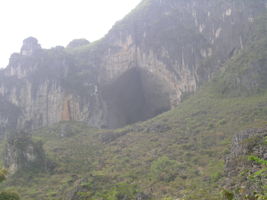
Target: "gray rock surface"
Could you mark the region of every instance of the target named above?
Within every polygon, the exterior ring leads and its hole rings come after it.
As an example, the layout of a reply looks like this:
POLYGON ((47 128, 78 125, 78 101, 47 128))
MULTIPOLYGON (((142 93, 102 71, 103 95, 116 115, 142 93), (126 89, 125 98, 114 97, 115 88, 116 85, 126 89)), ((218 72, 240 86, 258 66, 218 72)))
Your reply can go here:
POLYGON ((240 200, 246 197, 253 198, 256 193, 262 193, 262 185, 266 184, 267 180, 264 178, 258 178, 258 180, 248 177, 252 177, 254 173, 262 169, 262 165, 249 159, 249 156, 255 156, 260 159, 267 160, 267 146, 266 141, 267 131, 267 127, 259 128, 249 129, 242 132, 234 136, 232 144, 231 153, 227 157, 225 161, 225 173, 226 175, 225 188, 229 191, 233 192, 235 199, 240 200))
POLYGON ((175 0, 144 0, 139 7, 122 20, 116 24, 104 38, 98 42, 88 45, 84 48, 56 48, 48 50, 41 49, 36 39, 31 37, 25 40, 20 54, 13 54, 6 69, 0 72, 0 96, 19 110, 16 120, 10 118, 7 111, 0 111, 0 118, 2 129, 9 126, 22 128, 27 124, 31 124, 32 129, 50 125, 57 122, 70 120, 83 121, 94 127, 111 128, 116 128, 147 119, 177 106, 182 100, 184 96, 195 92, 202 83, 211 79, 214 73, 221 69, 222 64, 246 45, 250 29, 256 17, 266 10, 265 0, 245 1, 237 1, 227 0, 223 1, 175 0))
POLYGON ((9 136, 9 140, 8 138, 5 148, 4 155, 4 165, 11 175, 16 173, 17 171, 22 170, 28 170, 32 172, 36 172, 46 170, 48 170, 49 164, 48 160, 46 159, 44 151, 42 147, 42 143, 32 141, 31 137, 25 133, 21 132, 14 135, 9 136))
POLYGON ((39 44, 37 39, 33 37, 28 37, 30 38, 26 38, 23 42, 23 45, 21 49, 21 55, 26 56, 32 56, 36 51, 41 50, 41 48, 40 44, 39 44))

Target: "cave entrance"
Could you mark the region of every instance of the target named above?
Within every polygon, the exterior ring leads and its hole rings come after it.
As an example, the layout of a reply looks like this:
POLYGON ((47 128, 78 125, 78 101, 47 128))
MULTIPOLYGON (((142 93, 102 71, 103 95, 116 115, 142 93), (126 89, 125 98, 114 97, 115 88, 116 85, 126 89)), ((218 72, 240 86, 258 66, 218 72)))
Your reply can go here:
POLYGON ((130 69, 124 73, 110 84, 104 87, 103 92, 103 97, 106 103, 107 107, 107 128, 117 128, 140 121, 144 121, 170 109, 170 105, 169 96, 167 89, 165 89, 164 84, 156 76, 151 73, 140 68, 135 67, 130 69))

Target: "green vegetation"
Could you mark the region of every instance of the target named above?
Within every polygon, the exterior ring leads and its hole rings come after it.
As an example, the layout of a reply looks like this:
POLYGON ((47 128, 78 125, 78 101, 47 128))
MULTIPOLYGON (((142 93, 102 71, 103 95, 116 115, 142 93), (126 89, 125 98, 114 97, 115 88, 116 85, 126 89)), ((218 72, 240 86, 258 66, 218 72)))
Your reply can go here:
POLYGON ((267 80, 266 78, 267 74, 267 37, 266 39, 267 31, 267 13, 257 19, 255 23, 252 27, 253 33, 249 40, 250 41, 247 46, 230 60, 226 64, 224 68, 224 72, 220 73, 214 81, 215 86, 214 88, 217 92, 221 93, 223 97, 228 96, 234 97, 252 95, 257 94, 266 90, 267 80))
POLYGON ((4 181, 6 178, 7 173, 8 173, 6 169, 1 168, 0 171, 0 183, 4 181))
POLYGON ((220 185, 223 181, 224 159, 229 152, 229 147, 232 136, 241 130, 251 127, 261 127, 267 124, 267 107, 263 105, 267 102, 267 92, 251 96, 241 97, 223 97, 214 91, 214 84, 208 84, 193 96, 184 101, 180 106, 173 110, 148 121, 112 131, 98 130, 90 128, 83 124, 75 122, 61 123, 49 128, 40 129, 33 133, 34 138, 43 141, 45 150, 49 158, 57 164, 53 172, 33 175, 29 174, 19 174, 6 181, 5 187, 11 186, 19 192, 25 200, 36 199, 58 199, 78 189, 77 195, 91 197, 88 199, 117 198, 115 194, 121 193, 120 187, 114 187, 119 183, 123 183, 129 196, 139 193, 151 194, 153 199, 161 199, 167 197, 190 199, 220 199, 220 185), (105 139, 108 134, 116 135, 111 139, 105 139), (160 133, 161 127, 165 127, 160 133))
MULTIPOLYGON (((224 158, 229 152, 229 146, 233 135, 242 130, 252 127, 261 127, 267 124, 267 91, 262 91, 253 95, 235 96, 228 95, 224 96, 216 90, 217 85, 213 82, 206 85, 195 94, 187 99, 175 109, 150 120, 117 130, 98 130, 90 128, 81 123, 73 122, 56 124, 52 127, 36 130, 33 134, 34 138, 43 141, 43 146, 48 157, 56 166, 53 172, 43 172, 36 174, 18 174, 6 181, 2 187, 8 189, 16 189, 25 200, 42 199, 58 199, 70 195, 74 195, 76 199, 110 199, 119 200, 123 196, 128 199, 139 193, 150 194, 152 199, 175 199, 179 198, 187 200, 197 199, 202 200, 213 200, 221 198, 221 186, 223 182, 224 158), (118 135, 106 141, 104 136, 109 134, 118 135)), ((224 192, 228 199, 231 199, 231 193, 224 192)))
POLYGON ((6 142, 5 148, 4 151, 5 161, 11 165, 16 164, 17 166, 21 171, 33 173, 36 172, 48 170, 48 168, 50 164, 48 160, 46 159, 44 151, 42 145, 43 145, 41 141, 33 141, 30 135, 24 132, 20 132, 18 133, 10 133, 10 134, 6 142), (13 155, 10 154, 12 153, 13 155))
MULTIPOLYGON (((213 200, 223 198, 229 200, 234 199, 234 192, 221 189, 224 182, 224 157, 229 154, 230 145, 233 135, 242 130, 253 127, 261 127, 267 124, 267 103, 266 73, 267 43, 264 37, 265 30, 263 25, 249 45, 231 59, 214 79, 200 88, 195 94, 188 97, 176 108, 145 122, 139 123, 116 130, 98 130, 78 122, 62 122, 49 127, 33 131, 32 135, 34 140, 42 141, 47 157, 56 164, 52 171, 43 171, 36 173, 18 173, 8 179, 1 187, 8 189, 16 189, 21 195, 24 200, 47 199, 56 199, 129 200, 135 199, 137 195, 144 195, 147 199, 166 200, 178 199, 187 200, 213 200)), ((80 62, 77 67, 80 67, 90 59, 87 54, 91 52, 89 57, 104 50, 98 42, 73 49, 46 51, 45 56, 53 57, 60 56, 67 59, 73 53, 80 62)), ((265 176, 266 161, 252 155, 250 161, 264 166, 262 170, 256 171, 251 177, 265 176)), ((77 73, 78 69, 73 75, 78 80, 71 80, 66 84, 66 88, 74 89, 73 85, 81 85, 79 81, 83 82, 87 77, 77 73)), ((266 193, 257 193, 257 199, 266 199, 266 193)), ((52 71, 62 72, 58 68, 52 71)), ((48 62, 43 66, 49 66, 48 62)))
POLYGON ((260 185, 259 191, 255 191, 254 193, 254 197, 258 200, 266 200, 267 198, 267 185, 266 181, 267 175, 267 161, 256 156, 249 156, 249 160, 252 161, 257 164, 261 165, 261 169, 255 172, 251 172, 252 174, 247 178, 253 183, 251 184, 260 185))
MULTIPOLYGON (((20 199, 17 193, 16 193, 12 191, 4 191, 0 192, 0 200, 18 200, 20 199)), ((6 181, 7 172, 8 174, 7 170, 6 170, 2 168, 0 170, 0 183, 4 181, 5 179, 6 181)))
MULTIPOLYGON (((264 165, 267 166, 267 160, 264 160, 256 156, 249 156, 248 160, 249 158, 249 160, 257 163, 258 164, 264 165)), ((259 171, 255 173, 256 176, 262 174, 262 171, 259 171), (261 172, 260 174, 258 173, 261 172)))
POLYGON ((223 199, 228 200, 237 200, 241 199, 256 200, 263 200, 267 198, 267 162, 265 159, 265 153, 267 148, 266 139, 266 129, 264 128, 259 132, 255 131, 261 129, 253 129, 248 136, 246 133, 243 137, 242 141, 235 145, 234 149, 230 157, 227 158, 227 164, 225 169, 228 179, 226 179, 226 189, 222 189, 222 195, 223 199))
MULTIPOLYGON (((224 158, 229 152, 229 147, 233 135, 242 130, 252 127, 261 127, 267 124, 267 92, 264 87, 252 93, 241 95, 227 95, 236 93, 236 87, 228 87, 228 77, 232 76, 231 66, 235 66, 236 75, 242 72, 243 64, 239 60, 244 60, 247 55, 248 50, 244 49, 227 64, 223 75, 219 74, 215 80, 205 85, 195 94, 189 97, 175 109, 147 121, 116 130, 97 130, 77 122, 60 123, 48 128, 37 130, 32 133, 35 140, 41 140, 45 151, 49 159, 55 163, 54 171, 35 174, 18 174, 6 181, 2 187, 18 190, 24 200, 39 199, 61 199, 62 197, 74 195, 76 199, 120 199, 123 195, 130 199, 135 195, 139 194, 150 195, 152 199, 175 199, 179 198, 184 199, 212 200, 221 198, 221 186, 224 180, 224 158), (220 87, 228 88, 221 93, 220 87)), ((224 192, 228 199, 231 199, 231 193, 224 192)), ((249 53, 252 54, 258 48, 252 48, 249 53)), ((251 59, 255 61, 252 55, 251 59)))
POLYGON ((174 180, 178 174, 179 172, 179 170, 183 170, 183 167, 179 165, 179 163, 178 162, 174 160, 170 160, 168 157, 164 156, 163 156, 161 157, 160 157, 156 160, 152 162, 151 169, 152 176, 153 176, 156 180, 161 181, 169 182, 174 180))
POLYGON ((222 194, 222 198, 226 200, 233 200, 234 198, 234 194, 231 192, 224 189, 221 193, 222 194))
POLYGON ((1 192, 0 195, 0 200, 19 200, 19 198, 18 194, 14 192, 10 192, 4 191, 5 192, 1 192))

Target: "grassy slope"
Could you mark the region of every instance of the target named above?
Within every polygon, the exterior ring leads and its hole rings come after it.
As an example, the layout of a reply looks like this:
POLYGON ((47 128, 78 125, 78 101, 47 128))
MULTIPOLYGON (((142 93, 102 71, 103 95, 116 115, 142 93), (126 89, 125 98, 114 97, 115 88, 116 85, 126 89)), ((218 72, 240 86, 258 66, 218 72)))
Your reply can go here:
POLYGON ((157 198, 166 195, 177 197, 182 193, 186 193, 188 198, 199 199, 216 199, 220 186, 220 178, 223 172, 223 163, 224 157, 227 152, 232 135, 237 132, 248 127, 260 127, 267 123, 267 94, 244 98, 238 98, 220 99, 206 91, 201 92, 185 102, 176 109, 144 123, 136 125, 142 131, 136 132, 130 132, 109 143, 102 142, 100 132, 89 128, 79 123, 73 123, 69 125, 62 123, 48 129, 43 129, 37 132, 35 137, 44 141, 44 146, 50 158, 59 164, 52 174, 32 174, 28 173, 20 174, 14 179, 10 179, 7 184, 16 185, 15 189, 26 199, 55 199, 67 190, 71 189, 76 181, 83 177, 91 177, 84 182, 93 182, 95 189, 91 193, 98 192, 102 193, 112 190, 112 185, 120 182, 136 184, 139 190, 149 193, 153 193, 157 198), (170 181, 160 180, 154 175, 151 169, 152 162, 163 156, 167 156, 172 160, 179 162, 179 166, 176 178, 170 181), (170 130, 161 132, 154 131, 152 127, 170 127, 170 130), (68 136, 61 136, 62 129, 68 130, 68 136), (67 125, 72 128, 66 129, 67 125))
MULTIPOLYGON (((106 132, 91 129, 80 123, 61 123, 51 128, 41 129, 35 133, 35 138, 42 140, 49 157, 58 164, 54 172, 45 174, 34 174, 26 173, 18 174, 15 178, 8 180, 7 185, 11 185, 26 199, 59 199, 76 185, 85 185, 89 193, 85 193, 91 199, 105 195, 109 195, 113 190, 114 185, 119 183, 137 185, 137 189, 146 193, 153 193, 155 200, 165 196, 179 197, 186 193, 186 199, 217 199, 221 188, 220 182, 223 174, 224 158, 228 151, 230 142, 234 133, 249 127, 260 127, 267 124, 267 92, 248 97, 223 98, 214 92, 214 88, 207 86, 175 109, 146 122, 111 132, 106 132), (164 155, 177 162, 177 172, 171 180, 163 179, 155 174, 152 167, 156 160, 164 155), (104 142, 103 138, 108 134, 113 134, 117 132, 127 134, 109 142, 104 142), (86 176, 88 179, 80 180, 86 176), (67 134, 62 137, 62 133, 67 134)), ((168 169, 162 168, 163 173, 168 169)))

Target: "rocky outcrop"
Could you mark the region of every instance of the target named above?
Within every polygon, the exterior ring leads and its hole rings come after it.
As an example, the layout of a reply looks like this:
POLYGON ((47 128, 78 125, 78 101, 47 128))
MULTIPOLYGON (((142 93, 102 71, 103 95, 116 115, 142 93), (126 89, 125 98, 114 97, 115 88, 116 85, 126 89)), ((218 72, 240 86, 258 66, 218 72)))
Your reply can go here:
POLYGON ((267 180, 263 176, 255 174, 264 168, 266 168, 263 163, 256 162, 253 158, 257 158, 263 160, 267 160, 267 146, 266 141, 267 131, 267 127, 262 128, 254 129, 249 129, 242 132, 234 136, 232 144, 231 153, 227 156, 225 164, 225 171, 226 177, 225 186, 227 193, 231 196, 235 196, 235 199, 254 199, 256 194, 263 194, 263 187, 261 187, 267 183, 267 180))
POLYGON ((41 47, 36 38, 32 37, 30 37, 28 38, 23 41, 23 45, 21 49, 21 55, 26 56, 32 56, 33 54, 39 50, 41 50, 41 47))
POLYGON ((259 15, 266 10, 265 0, 247 1, 236 1, 228 0, 224 1, 170 0, 144 0, 137 8, 124 19, 116 24, 111 30, 101 41, 89 44, 86 40, 75 40, 66 48, 41 49, 36 39, 30 38, 25 40, 20 54, 12 54, 8 68, 0 72, 0 94, 7 101, 19 110, 16 120, 11 120, 4 111, 0 113, 0 121, 7 121, 7 124, 13 123, 13 127, 22 128, 27 124, 31 124, 32 129, 48 125, 64 120, 86 121, 90 126, 115 128, 147 119, 177 106, 182 100, 184 95, 194 93, 201 83, 210 79, 220 68, 225 61, 246 45, 251 26, 259 15))
POLYGON ((49 163, 45 156, 44 150, 43 150, 41 142, 36 142, 32 141, 31 137, 22 131, 21 133, 9 136, 9 138, 6 144, 4 154, 4 165, 8 170, 11 175, 15 173, 20 170, 29 170, 32 172, 36 172, 40 171, 49 170, 47 169, 53 165, 49 166, 49 163))
MULTIPOLYGON (((231 160, 239 156, 243 155, 247 155, 253 152, 259 154, 259 156, 265 159, 267 159, 267 152, 263 151, 263 149, 259 152, 254 149, 253 149, 257 143, 256 141, 259 139, 263 139, 266 135, 267 137, 267 127, 263 127, 265 128, 252 129, 248 129, 234 136, 232 143, 231 152, 232 153, 228 156, 227 161, 231 160)), ((228 162, 226 162, 226 166, 228 167, 228 162)))
POLYGON ((67 48, 75 48, 84 46, 90 44, 90 42, 88 40, 84 39, 76 39, 72 41, 67 45, 67 48))

